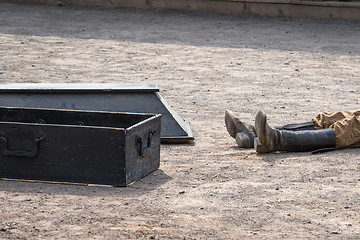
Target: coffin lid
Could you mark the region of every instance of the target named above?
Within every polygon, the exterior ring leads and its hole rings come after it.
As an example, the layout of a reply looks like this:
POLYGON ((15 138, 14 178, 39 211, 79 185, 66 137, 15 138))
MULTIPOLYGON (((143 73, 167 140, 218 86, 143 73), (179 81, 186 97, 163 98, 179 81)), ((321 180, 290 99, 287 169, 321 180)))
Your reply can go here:
POLYGON ((183 120, 179 114, 171 108, 171 107, 159 93, 159 86, 155 83, 60 83, 4 83, 0 85, 0 102, 2 106, 15 107, 38 108, 66 109, 79 110, 103 111, 122 112, 145 113, 162 114, 161 125, 161 142, 182 142, 194 139, 189 122, 183 120))

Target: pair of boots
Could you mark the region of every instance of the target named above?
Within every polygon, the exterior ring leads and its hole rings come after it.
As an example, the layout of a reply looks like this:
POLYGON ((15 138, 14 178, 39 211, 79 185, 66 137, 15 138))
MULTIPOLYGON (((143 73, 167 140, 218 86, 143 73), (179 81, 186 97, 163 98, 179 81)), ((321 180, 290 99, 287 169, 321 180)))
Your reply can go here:
POLYGON ((255 125, 247 124, 243 122, 231 111, 227 110, 225 114, 225 121, 226 127, 229 133, 236 141, 239 147, 244 148, 255 148, 257 153, 266 153, 280 151, 289 151, 294 152, 311 151, 328 148, 332 148, 336 147, 336 139, 334 129, 325 129, 315 130, 312 122, 310 122, 299 124, 291 124, 279 127, 271 128, 267 123, 267 119, 266 114, 260 111, 256 116, 255 121, 255 125))

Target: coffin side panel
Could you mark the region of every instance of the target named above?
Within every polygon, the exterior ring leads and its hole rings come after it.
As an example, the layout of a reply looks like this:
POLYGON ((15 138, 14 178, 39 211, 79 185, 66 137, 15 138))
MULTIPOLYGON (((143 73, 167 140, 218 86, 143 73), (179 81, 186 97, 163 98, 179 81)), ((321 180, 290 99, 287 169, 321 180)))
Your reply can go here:
POLYGON ((30 126, 25 124, 5 123, 0 122, 0 135, 7 139, 7 145, 1 140, 0 165, 0 177, 6 178, 36 180, 70 182, 121 185, 125 184, 125 147, 119 143, 124 141, 125 136, 123 131, 117 131, 113 129, 101 129, 81 127, 48 126, 46 125, 30 126), (34 157, 30 157, 8 156, 4 155, 4 147, 11 152, 18 150, 25 151, 29 151, 34 149, 34 139, 41 135, 45 138, 37 145, 38 154, 34 157))

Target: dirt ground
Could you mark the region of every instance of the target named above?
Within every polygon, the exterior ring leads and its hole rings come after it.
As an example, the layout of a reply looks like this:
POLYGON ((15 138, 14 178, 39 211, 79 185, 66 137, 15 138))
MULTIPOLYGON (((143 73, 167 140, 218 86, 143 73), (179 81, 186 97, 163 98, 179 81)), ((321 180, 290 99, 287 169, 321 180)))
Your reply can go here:
POLYGON ((189 144, 161 145, 161 166, 159 170, 126 188, 120 188, 8 181, 0 181, 0 239, 281 239, 360 239, 360 149, 339 150, 317 155, 306 153, 282 153, 259 155, 252 149, 239 149, 226 130, 223 117, 225 109, 232 109, 245 121, 252 123, 258 110, 262 108, 267 114, 271 125, 308 121, 319 111, 359 110, 360 42, 360 22, 329 20, 278 18, 258 18, 247 16, 232 16, 164 10, 110 9, 6 4, 0 2, 0 82, 62 82, 75 83, 98 82, 137 83, 158 83, 161 94, 182 117, 190 122, 196 140, 189 144))

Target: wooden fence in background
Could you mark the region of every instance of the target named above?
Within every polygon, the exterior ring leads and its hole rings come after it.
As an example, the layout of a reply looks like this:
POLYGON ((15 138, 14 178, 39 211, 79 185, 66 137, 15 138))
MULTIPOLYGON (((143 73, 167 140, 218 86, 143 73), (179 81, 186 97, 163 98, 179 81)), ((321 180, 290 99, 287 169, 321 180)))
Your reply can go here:
POLYGON ((317 18, 328 18, 349 19, 356 20, 360 19, 360 1, 321 1, 299 0, 0 0, 0 2, 23 3, 34 3, 49 4, 90 6, 111 7, 124 7, 147 8, 158 8, 177 9, 193 11, 212 12, 212 13, 252 15, 275 17, 294 17, 317 18))

